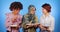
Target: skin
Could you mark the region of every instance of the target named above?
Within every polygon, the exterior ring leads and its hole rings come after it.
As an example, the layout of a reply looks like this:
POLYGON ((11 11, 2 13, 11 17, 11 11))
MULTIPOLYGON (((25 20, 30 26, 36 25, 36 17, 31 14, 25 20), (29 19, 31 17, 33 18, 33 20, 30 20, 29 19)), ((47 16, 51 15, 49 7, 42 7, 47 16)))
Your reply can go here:
POLYGON ((42 13, 46 16, 50 15, 49 14, 49 12, 46 12, 48 11, 44 8, 42 8, 42 13))
POLYGON ((35 14, 35 9, 36 8, 32 7, 30 9, 30 14, 35 14))
POLYGON ((13 12, 11 12, 15 15, 19 14, 20 10, 21 9, 13 9, 13 12))

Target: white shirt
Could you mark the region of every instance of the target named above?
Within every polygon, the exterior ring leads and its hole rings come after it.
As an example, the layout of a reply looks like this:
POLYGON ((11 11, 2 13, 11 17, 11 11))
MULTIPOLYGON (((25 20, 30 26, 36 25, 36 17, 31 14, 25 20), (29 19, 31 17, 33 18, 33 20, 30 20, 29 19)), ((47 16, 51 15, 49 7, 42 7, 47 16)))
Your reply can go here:
POLYGON ((49 15, 45 17, 45 15, 42 15, 40 19, 40 24, 42 24, 44 26, 49 26, 49 28, 52 32, 54 29, 54 22, 55 24, 54 18, 50 15, 49 15))

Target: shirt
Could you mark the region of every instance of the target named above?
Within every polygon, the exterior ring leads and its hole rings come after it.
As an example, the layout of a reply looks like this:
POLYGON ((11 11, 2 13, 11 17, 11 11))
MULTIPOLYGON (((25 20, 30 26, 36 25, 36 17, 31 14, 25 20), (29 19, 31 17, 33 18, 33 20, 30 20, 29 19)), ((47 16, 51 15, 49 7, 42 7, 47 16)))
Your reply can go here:
POLYGON ((54 17, 49 14, 49 15, 45 17, 45 15, 42 15, 40 18, 40 24, 42 24, 44 26, 49 27, 49 30, 53 31, 54 30, 54 26, 55 22, 54 17))
MULTIPOLYGON (((14 14, 10 13, 6 13, 6 21, 5 25, 7 30, 11 31, 11 29, 10 25, 19 25, 19 29, 21 25, 20 25, 22 21, 22 16, 19 14, 16 15, 17 17, 15 22, 13 24, 12 19, 16 16, 14 14)), ((15 29, 14 31, 16 31, 15 29)), ((13 30, 12 29, 12 31, 13 31, 13 30)))
MULTIPOLYGON (((33 23, 31 24, 38 23, 38 19, 36 15, 34 14, 35 15, 29 14, 25 14, 27 15, 24 15, 22 19, 23 21, 22 28, 23 26, 24 32, 26 28, 26 24, 33 23), (32 22, 31 23, 31 21, 32 21, 32 22)), ((32 27, 28 29, 28 32, 36 32, 36 29, 33 27, 32 27)))

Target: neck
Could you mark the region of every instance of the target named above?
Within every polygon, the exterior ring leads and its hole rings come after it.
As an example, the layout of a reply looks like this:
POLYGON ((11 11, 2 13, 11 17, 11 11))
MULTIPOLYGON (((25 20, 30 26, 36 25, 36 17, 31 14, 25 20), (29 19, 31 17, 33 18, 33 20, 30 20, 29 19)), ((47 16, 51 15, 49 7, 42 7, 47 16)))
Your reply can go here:
POLYGON ((11 12, 15 15, 17 15, 17 13, 13 12, 11 12))
POLYGON ((49 13, 46 13, 45 16, 49 16, 49 13))

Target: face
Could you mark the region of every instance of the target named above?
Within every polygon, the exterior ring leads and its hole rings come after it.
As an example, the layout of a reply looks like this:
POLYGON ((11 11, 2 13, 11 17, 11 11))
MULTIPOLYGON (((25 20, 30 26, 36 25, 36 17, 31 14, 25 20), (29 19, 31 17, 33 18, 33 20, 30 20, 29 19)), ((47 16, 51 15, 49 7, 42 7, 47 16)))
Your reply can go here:
POLYGON ((20 12, 20 9, 13 9, 13 11, 16 15, 17 14, 20 12))
POLYGON ((35 14, 35 9, 36 8, 32 7, 30 9, 30 14, 35 14))
POLYGON ((42 8, 42 10, 43 14, 44 14, 48 13, 46 9, 44 8, 42 8))

